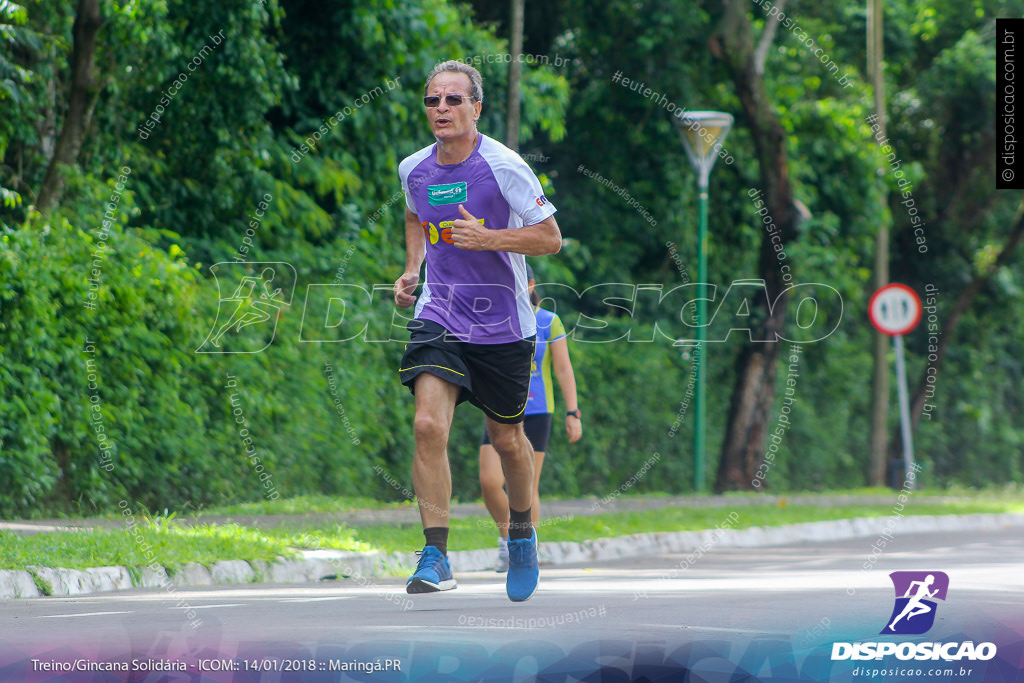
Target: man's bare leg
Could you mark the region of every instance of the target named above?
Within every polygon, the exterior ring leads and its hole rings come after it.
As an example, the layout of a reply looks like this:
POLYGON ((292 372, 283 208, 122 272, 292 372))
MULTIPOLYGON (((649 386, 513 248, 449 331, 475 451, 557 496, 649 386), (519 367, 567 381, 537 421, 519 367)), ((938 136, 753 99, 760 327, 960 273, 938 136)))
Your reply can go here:
POLYGON ((432 375, 423 372, 415 380, 415 403, 416 409, 414 421, 415 446, 413 464, 413 480, 424 531, 425 544, 413 576, 407 581, 406 590, 412 594, 451 590, 457 587, 447 557, 447 546, 449 526, 449 505, 451 494, 451 479, 447 450, 447 444, 459 387, 432 375))
POLYGON ((496 422, 488 418, 487 426, 491 441, 500 456, 508 493, 510 518, 508 547, 509 551, 509 566, 506 578, 506 591, 509 598, 515 602, 527 600, 535 593, 539 578, 537 543, 531 512, 534 484, 534 458, 532 446, 524 433, 522 424, 509 425, 496 422))
POLYGON ((415 412, 414 425, 415 445, 413 465, 413 480, 422 522, 424 529, 449 526, 449 506, 451 495, 451 475, 447 452, 447 444, 457 398, 459 387, 428 373, 422 373, 415 379, 415 412))
MULTIPOLYGON (((526 512, 531 510, 533 496, 534 476, 534 458, 532 446, 524 433, 522 423, 510 424, 499 423, 487 417, 487 427, 491 442, 500 457, 506 484, 510 511, 526 512)), ((513 537, 511 528, 509 538, 513 537)))

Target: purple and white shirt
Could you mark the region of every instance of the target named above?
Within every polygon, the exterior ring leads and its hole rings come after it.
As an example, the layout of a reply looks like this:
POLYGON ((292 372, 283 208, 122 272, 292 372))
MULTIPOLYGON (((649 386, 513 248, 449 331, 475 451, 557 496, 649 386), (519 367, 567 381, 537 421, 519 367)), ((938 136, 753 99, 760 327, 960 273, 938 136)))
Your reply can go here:
POLYGON ((436 144, 424 148, 404 159, 399 169, 408 209, 418 216, 425 234, 426 277, 415 310, 415 318, 434 321, 462 341, 478 344, 500 344, 529 338, 536 333, 535 316, 528 297, 525 257, 521 254, 498 251, 469 251, 455 248, 451 236, 452 222, 463 217, 458 209, 460 203, 488 229, 516 229, 542 222, 557 211, 544 195, 540 183, 530 168, 516 153, 489 137, 479 133, 476 148, 466 160, 456 165, 438 164, 436 144))

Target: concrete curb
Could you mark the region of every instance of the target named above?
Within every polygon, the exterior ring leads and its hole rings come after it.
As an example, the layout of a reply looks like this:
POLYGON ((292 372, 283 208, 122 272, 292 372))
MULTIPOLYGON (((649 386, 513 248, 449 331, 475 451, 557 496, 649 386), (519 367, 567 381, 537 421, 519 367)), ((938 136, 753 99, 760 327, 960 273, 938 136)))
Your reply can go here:
POLYGON ((40 595, 39 591, 30 573, 26 571, 8 570, 0 570, 0 599, 27 597, 35 597, 40 595))
MULTIPOLYGON (((350 578, 365 584, 367 578, 402 576, 410 574, 415 564, 411 553, 354 552, 331 550, 303 551, 300 559, 281 559, 275 562, 221 561, 208 568, 198 564, 190 564, 172 574, 164 569, 157 571, 147 567, 134 574, 126 567, 105 567, 76 570, 59 568, 29 567, 28 571, 0 570, 0 599, 42 596, 37 583, 44 585, 53 596, 68 596, 171 584, 181 587, 258 583, 310 583, 327 579, 350 578)), ((540 543, 539 556, 542 565, 559 565, 669 553, 705 552, 711 548, 761 547, 800 542, 810 543, 877 537, 886 532, 894 537, 907 532, 919 533, 996 530, 1024 526, 1024 514, 976 514, 966 515, 859 518, 798 524, 781 527, 730 528, 740 517, 726 516, 714 530, 650 533, 577 542, 540 543)), ((489 571, 494 567, 496 549, 449 552, 453 572, 489 571)))

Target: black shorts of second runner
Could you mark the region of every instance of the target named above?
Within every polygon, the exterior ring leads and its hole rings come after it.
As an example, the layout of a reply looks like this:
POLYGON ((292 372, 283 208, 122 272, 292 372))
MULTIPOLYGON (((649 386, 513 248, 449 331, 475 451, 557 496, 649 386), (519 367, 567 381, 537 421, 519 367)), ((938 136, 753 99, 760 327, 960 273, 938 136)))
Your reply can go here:
POLYGON ((531 368, 535 347, 535 338, 500 344, 473 344, 460 341, 439 324, 428 320, 413 320, 407 326, 411 334, 400 367, 400 381, 414 393, 415 378, 425 372, 436 376, 460 387, 457 403, 468 401, 480 408, 486 415, 497 422, 511 424, 522 422, 529 393, 531 368))
MULTIPOLYGON (((532 446, 534 451, 542 452, 546 452, 550 436, 552 421, 552 413, 543 413, 537 414, 526 415, 523 423, 525 432, 532 446)), ((485 426, 481 441, 481 445, 490 445, 490 439, 485 426)))

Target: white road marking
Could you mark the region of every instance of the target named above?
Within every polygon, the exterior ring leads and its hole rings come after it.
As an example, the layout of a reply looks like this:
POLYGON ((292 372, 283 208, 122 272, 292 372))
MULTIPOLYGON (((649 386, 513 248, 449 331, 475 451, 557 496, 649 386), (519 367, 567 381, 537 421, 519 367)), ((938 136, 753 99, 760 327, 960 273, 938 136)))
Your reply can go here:
POLYGON ((233 604, 225 604, 203 605, 198 605, 192 606, 188 605, 171 607, 171 609, 178 609, 187 610, 191 609, 195 610, 217 608, 228 608, 230 607, 245 606, 241 603, 235 603, 233 604))
POLYGON ((74 613, 70 614, 50 615, 42 615, 37 618, 66 618, 73 617, 96 616, 124 614, 134 613, 130 611, 109 611, 107 612, 74 613))
MULTIPOLYGON (((733 633, 746 633, 760 635, 772 635, 790 637, 794 634, 788 632, 735 628, 719 627, 692 625, 683 624, 673 627, 692 630, 722 632, 733 633)), ((648 627, 659 626, 654 624, 640 624, 637 626, 648 627)), ((663 627, 672 625, 660 625, 663 627)))
MULTIPOLYGON (((171 593, 164 591, 139 592, 131 594, 114 593, 89 595, 90 603, 111 602, 179 602, 180 600, 199 601, 217 598, 262 600, 284 599, 290 597, 317 597, 325 595, 336 595, 350 597, 375 593, 370 589, 357 586, 347 587, 324 586, 318 584, 305 587, 285 588, 272 586, 253 588, 218 586, 203 590, 195 588, 180 588, 171 593)), ((380 589, 389 589, 404 593, 404 586, 399 590, 399 586, 394 584, 380 583, 375 586, 380 589)), ((60 600, 80 602, 77 596, 63 596, 60 600)))

